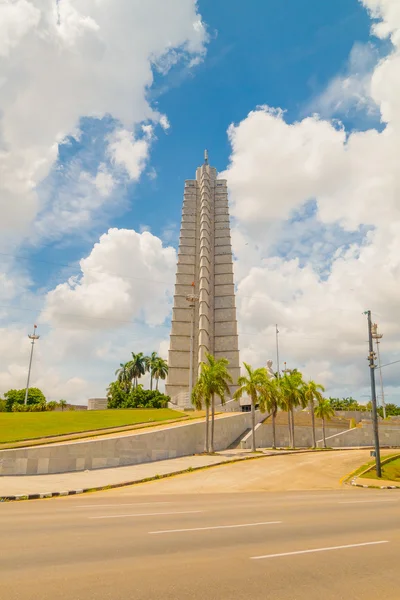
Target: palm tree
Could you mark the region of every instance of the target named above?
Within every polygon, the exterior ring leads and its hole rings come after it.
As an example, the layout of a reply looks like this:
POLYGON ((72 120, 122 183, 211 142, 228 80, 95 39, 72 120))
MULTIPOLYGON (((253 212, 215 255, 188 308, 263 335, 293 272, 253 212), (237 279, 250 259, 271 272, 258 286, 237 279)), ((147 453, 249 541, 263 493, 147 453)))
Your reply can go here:
POLYGON ((252 439, 252 451, 256 452, 255 427, 255 407, 257 403, 259 390, 265 379, 265 369, 262 368, 254 369, 251 366, 244 362, 244 366, 247 374, 239 377, 238 382, 239 387, 234 394, 233 398, 237 400, 241 398, 245 393, 249 396, 251 400, 252 439))
POLYGON ((136 354, 132 352, 132 359, 127 365, 130 381, 134 380, 135 384, 134 388, 137 388, 138 380, 141 376, 145 374, 146 370, 145 362, 145 358, 142 352, 136 354))
POLYGON ((316 448, 315 418, 315 401, 318 403, 322 401, 323 399, 321 392, 325 392, 325 388, 320 384, 315 383, 312 379, 304 385, 303 390, 304 397, 306 402, 310 407, 312 423, 313 443, 313 447, 316 448))
POLYGON ((258 386, 260 401, 260 408, 262 412, 267 411, 271 414, 272 420, 272 427, 273 441, 272 448, 276 449, 276 417, 278 410, 282 405, 282 392, 280 386, 279 379, 273 378, 269 379, 267 375, 262 384, 258 386))
POLYGON ((192 390, 191 401, 196 410, 202 410, 204 404, 206 412, 205 427, 205 443, 204 450, 207 454, 209 451, 209 412, 211 401, 211 396, 209 392, 207 381, 208 376, 207 371, 207 364, 202 363, 200 376, 198 377, 197 381, 192 390))
POLYGON ((130 374, 130 363, 128 362, 126 363, 120 363, 120 366, 115 372, 118 381, 125 392, 128 392, 131 385, 132 378, 130 374))
POLYGON ((158 357, 157 352, 152 352, 150 356, 146 356, 144 359, 145 363, 146 371, 150 372, 150 390, 154 389, 153 388, 153 370, 157 363, 160 357, 158 357))
POLYGON ((192 392, 192 402, 197 409, 201 409, 203 401, 206 408, 206 424, 205 451, 214 452, 214 433, 215 411, 215 395, 219 397, 222 405, 225 405, 225 394, 230 394, 230 389, 228 384, 233 382, 232 378, 228 370, 229 361, 226 358, 216 359, 213 355, 206 353, 207 363, 202 362, 200 374, 192 392), (211 405, 211 427, 210 446, 208 442, 209 436, 209 411, 211 405))
POLYGON ((60 405, 62 411, 64 411, 64 409, 67 405, 67 404, 66 400, 61 399, 58 404, 59 404, 59 407, 60 405))
MULTIPOLYGON (((154 362, 151 368, 151 378, 156 380, 156 389, 158 392, 159 379, 165 380, 168 373, 168 365, 166 361, 161 357, 157 357, 154 362)), ((154 352, 152 355, 153 356, 154 352)))
POLYGON ((283 405, 288 413, 289 431, 290 444, 292 448, 295 448, 294 428, 294 408, 303 403, 302 388, 302 374, 296 370, 294 370, 288 374, 286 373, 283 378, 280 379, 283 405))
POLYGON ((321 399, 315 408, 315 414, 317 417, 322 419, 323 438, 324 444, 324 448, 326 448, 325 421, 325 419, 330 420, 334 416, 335 412, 328 399, 322 398, 321 399))

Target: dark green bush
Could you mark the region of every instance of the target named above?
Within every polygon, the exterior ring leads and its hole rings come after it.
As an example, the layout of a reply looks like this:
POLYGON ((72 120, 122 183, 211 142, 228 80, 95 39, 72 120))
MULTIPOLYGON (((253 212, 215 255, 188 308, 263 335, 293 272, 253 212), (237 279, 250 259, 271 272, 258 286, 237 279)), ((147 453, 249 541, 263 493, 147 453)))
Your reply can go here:
MULTIPOLYGON (((4 396, 6 403, 6 411, 10 412, 13 411, 15 412, 14 408, 14 404, 24 405, 25 393, 25 389, 18 390, 12 389, 4 394, 4 396)), ((39 405, 38 410, 46 410, 45 408, 43 409, 43 404, 46 405, 46 399, 43 393, 40 389, 36 388, 29 388, 27 401, 27 405, 30 406, 39 405)))
POLYGON ((138 385, 137 388, 133 388, 128 392, 125 391, 118 382, 113 382, 108 389, 108 408, 167 408, 170 398, 157 390, 145 390, 142 385, 138 385))

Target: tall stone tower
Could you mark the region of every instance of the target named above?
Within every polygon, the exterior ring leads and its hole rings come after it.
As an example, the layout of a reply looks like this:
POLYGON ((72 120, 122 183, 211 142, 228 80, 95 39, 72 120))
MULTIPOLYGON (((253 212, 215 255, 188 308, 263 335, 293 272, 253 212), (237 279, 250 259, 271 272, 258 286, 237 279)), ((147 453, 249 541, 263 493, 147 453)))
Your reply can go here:
POLYGON ((227 186, 226 180, 218 180, 216 170, 208 164, 208 154, 206 150, 204 164, 196 170, 196 179, 185 182, 180 238, 168 361, 169 369, 166 392, 174 403, 181 407, 190 407, 190 390, 196 381, 201 362, 206 360, 206 353, 211 353, 217 358, 226 357, 230 362, 229 368, 235 385, 240 373, 231 241, 227 186))

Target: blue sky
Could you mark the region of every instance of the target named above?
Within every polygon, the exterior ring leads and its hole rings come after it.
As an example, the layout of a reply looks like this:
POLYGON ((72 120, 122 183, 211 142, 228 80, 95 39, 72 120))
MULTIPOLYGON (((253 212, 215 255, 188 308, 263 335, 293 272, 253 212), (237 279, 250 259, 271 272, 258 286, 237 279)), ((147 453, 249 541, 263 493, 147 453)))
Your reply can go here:
MULTIPOLYGON (((48 0, 27 0, 26 10, 16 16, 15 7, 4 15, 11 34, 0 41, 5 61, 5 91, 0 100, 0 198, 3 203, 0 278, 0 314, 4 347, 0 347, 0 390, 23 383, 26 371, 26 332, 37 318, 42 332, 36 368, 37 384, 77 402, 81 395, 102 395, 118 364, 136 350, 167 352, 169 327, 184 180, 193 177, 207 147, 211 164, 227 177, 230 192, 241 358, 258 366, 274 355, 274 326, 279 322, 285 359, 326 384, 330 393, 364 396, 368 389, 363 309, 371 307, 384 331, 383 359, 400 358, 396 292, 398 266, 398 169, 393 160, 400 142, 398 107, 400 68, 399 26, 390 9, 398 0, 280 0, 251 0, 148 0, 144 3, 116 0, 107 5, 88 0, 83 8, 67 1, 59 3, 59 20, 48 0), (381 26, 378 37, 370 32, 374 24, 381 26), (378 10, 373 21, 367 8, 378 10), (24 27, 14 28, 15 18, 24 27)), ((393 370, 386 377, 394 400, 400 394, 393 370)))
MULTIPOLYGON (((287 122, 301 118, 305 106, 324 89, 330 80, 343 69, 355 42, 365 43, 369 40, 370 20, 366 12, 356 0, 337 0, 333 3, 307 0, 307 10, 296 0, 277 2, 256 0, 245 6, 240 0, 200 0, 198 5, 211 37, 204 62, 191 71, 180 64, 166 75, 154 72, 154 83, 147 93, 152 105, 167 116, 172 127, 165 134, 159 127, 156 141, 152 147, 150 168, 158 174, 155 180, 147 176, 123 190, 126 200, 123 205, 110 209, 102 222, 96 223, 87 236, 75 236, 42 246, 30 254, 36 259, 29 265, 37 285, 51 288, 57 280, 58 267, 42 261, 70 263, 83 257, 107 226, 139 229, 143 224, 159 237, 172 223, 178 228, 170 243, 177 244, 184 179, 193 177, 196 167, 201 163, 204 148, 208 148, 211 162, 222 172, 229 162, 230 148, 226 132, 230 124, 238 122, 257 106, 264 104, 285 109, 287 122)), ((112 120, 83 118, 80 125, 83 135, 79 142, 72 139, 70 144, 61 146, 59 164, 64 165, 78 157, 84 167, 95 171, 104 148, 104 137, 111 128, 112 120)), ((346 122, 346 115, 340 117, 346 122)))

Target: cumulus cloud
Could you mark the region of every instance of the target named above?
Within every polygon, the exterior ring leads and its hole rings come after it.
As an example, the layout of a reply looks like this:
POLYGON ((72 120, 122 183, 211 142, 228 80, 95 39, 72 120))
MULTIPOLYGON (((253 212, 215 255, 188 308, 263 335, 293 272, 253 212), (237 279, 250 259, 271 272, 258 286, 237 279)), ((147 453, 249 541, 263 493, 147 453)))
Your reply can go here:
MULTIPOLYGON (((243 359, 262 364, 267 358, 275 356, 275 324, 279 323, 282 360, 326 384, 331 393, 351 394, 368 400, 368 378, 365 310, 371 309, 384 334, 382 349, 387 362, 398 358, 400 351, 400 330, 398 322, 398 285, 400 270, 399 236, 400 232, 400 179, 397 164, 397 151, 400 141, 400 90, 399 7, 396 0, 365 0, 364 4, 380 22, 373 27, 373 32, 391 37, 394 46, 389 55, 375 66, 370 78, 370 95, 379 110, 384 126, 382 130, 346 131, 342 125, 315 116, 293 123, 288 122, 282 110, 263 106, 251 112, 243 121, 228 130, 232 151, 229 168, 222 176, 228 178, 235 226, 233 235, 238 283, 238 316, 243 359), (315 218, 320 230, 313 225, 312 235, 322 244, 329 240, 330 252, 324 254, 329 266, 322 276, 311 257, 313 242, 310 238, 310 256, 295 257, 297 251, 287 247, 287 236, 282 238, 282 223, 291 223, 298 236, 307 223, 296 216, 311 202, 315 204, 315 218), (350 232, 356 232, 360 239, 348 238, 350 232)), ((393 370, 388 369, 384 374, 391 387, 392 400, 399 401, 399 383, 393 370)))
POLYGON ((3 2, 0 6, 0 56, 8 56, 11 50, 17 46, 25 35, 29 32, 29 30, 37 25, 40 19, 40 12, 32 3, 25 0, 18 0, 13 2, 3 2))
POLYGON ((373 24, 372 29, 373 34, 381 38, 386 38, 391 36, 392 42, 397 45, 400 43, 400 8, 396 0, 359 0, 369 11, 372 18, 379 20, 379 22, 373 24))
POLYGON ((149 148, 153 135, 153 129, 151 125, 142 126, 144 138, 136 139, 133 134, 125 129, 117 129, 108 137, 108 153, 113 164, 125 170, 131 180, 136 181, 138 180, 145 166, 149 152, 149 148))
MULTIPOLYGON (((1 70, 0 119, 0 195, 3 209, 0 227, 24 233, 42 206, 36 187, 49 173, 57 158, 58 144, 77 128, 81 117, 99 117, 109 114, 129 133, 137 123, 150 119, 157 121, 161 118, 147 102, 146 93, 153 80, 152 66, 163 59, 166 65, 171 54, 175 61, 204 55, 207 36, 194 0, 175 0, 136 2, 116 0, 110 3, 89 0, 82 5, 70 0, 57 3, 52 0, 5 0, 0 6, 0 66, 1 70)), ((144 148, 136 147, 138 163, 142 166, 144 148)), ((142 168, 133 169, 133 160, 128 164, 135 179, 142 168)), ((167 124, 162 117, 162 127, 167 124)))
POLYGON ((139 233, 132 230, 110 229, 108 233, 102 236, 88 257, 80 261, 81 276, 71 278, 48 293, 42 319, 54 326, 64 325, 68 327, 85 327, 105 330, 123 326, 134 319, 138 319, 150 326, 162 325, 169 314, 172 300, 172 288, 176 263, 176 250, 171 247, 163 247, 161 240, 147 231, 139 233))
MULTIPOLYGON (((27 309, 40 303, 44 306, 37 316, 32 312, 32 319, 37 317, 38 331, 41 336, 35 347, 31 385, 40 387, 49 399, 65 399, 79 403, 91 396, 103 396, 118 364, 129 360, 132 351, 149 353, 155 350, 164 354, 169 328, 167 320, 171 309, 176 258, 175 248, 164 246, 159 238, 146 231, 139 233, 132 230, 111 229, 101 237, 88 256, 80 261, 80 274, 69 278, 42 297, 32 297, 23 307, 27 309)), ((8 325, 0 329, 0 394, 11 387, 23 387, 26 383, 30 344, 25 327, 8 325)), ((5 300, 16 291, 7 287, 5 300)))

